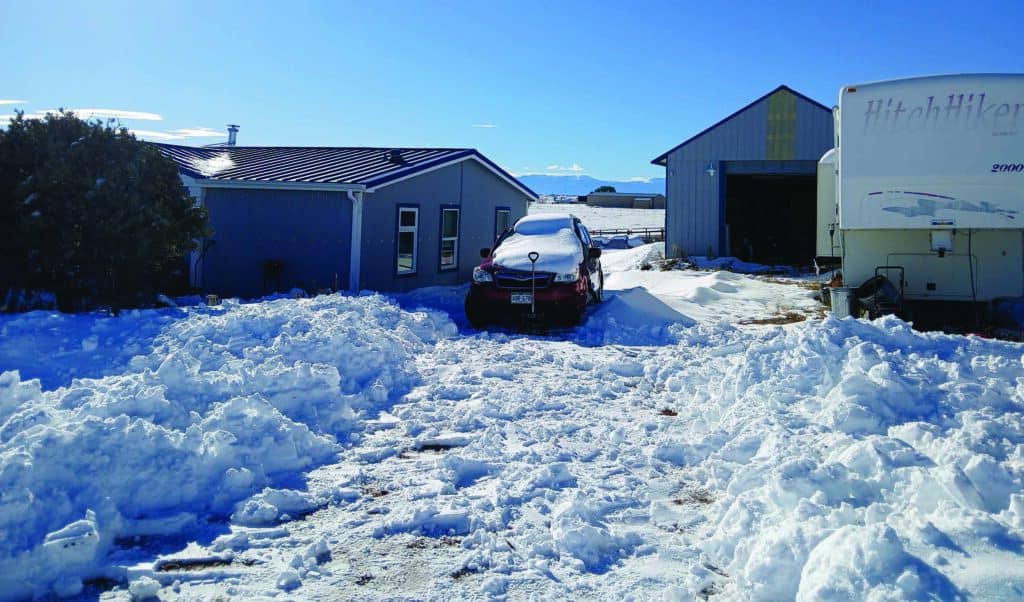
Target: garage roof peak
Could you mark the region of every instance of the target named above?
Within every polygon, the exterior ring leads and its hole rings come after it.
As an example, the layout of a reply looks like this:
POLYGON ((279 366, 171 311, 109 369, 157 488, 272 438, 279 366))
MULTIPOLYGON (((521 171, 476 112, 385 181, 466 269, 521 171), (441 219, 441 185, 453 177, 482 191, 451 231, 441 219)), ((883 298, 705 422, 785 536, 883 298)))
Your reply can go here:
POLYGON ((746 111, 758 103, 770 97, 780 91, 786 91, 803 100, 830 113, 832 109, 817 101, 783 84, 756 99, 719 121, 655 158, 651 163, 656 165, 666 166, 668 155, 683 147, 734 118, 738 115, 746 111))

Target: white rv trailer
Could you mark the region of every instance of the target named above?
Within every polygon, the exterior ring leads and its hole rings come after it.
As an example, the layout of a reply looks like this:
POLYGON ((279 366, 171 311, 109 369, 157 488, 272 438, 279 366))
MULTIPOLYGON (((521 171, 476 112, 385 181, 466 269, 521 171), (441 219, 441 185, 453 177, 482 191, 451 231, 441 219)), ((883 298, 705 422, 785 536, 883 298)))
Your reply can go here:
POLYGON ((968 74, 911 78, 846 86, 841 89, 835 115, 836 148, 824 155, 819 163, 818 210, 818 256, 841 256, 846 286, 857 286, 880 273, 898 285, 902 273, 905 300, 982 301, 1024 295, 1024 74, 968 74))

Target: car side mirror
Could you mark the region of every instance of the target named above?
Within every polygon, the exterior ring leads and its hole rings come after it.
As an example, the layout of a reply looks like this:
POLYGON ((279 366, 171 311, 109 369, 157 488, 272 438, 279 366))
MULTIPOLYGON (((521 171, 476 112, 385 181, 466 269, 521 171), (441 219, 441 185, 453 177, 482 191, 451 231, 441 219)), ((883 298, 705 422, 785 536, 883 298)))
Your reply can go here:
POLYGON ((481 258, 486 258, 490 255, 491 249, 489 248, 481 248, 480 250, 480 254, 481 258))
POLYGON ((592 259, 596 259, 601 257, 602 251, 600 248, 591 247, 589 250, 589 257, 592 259))

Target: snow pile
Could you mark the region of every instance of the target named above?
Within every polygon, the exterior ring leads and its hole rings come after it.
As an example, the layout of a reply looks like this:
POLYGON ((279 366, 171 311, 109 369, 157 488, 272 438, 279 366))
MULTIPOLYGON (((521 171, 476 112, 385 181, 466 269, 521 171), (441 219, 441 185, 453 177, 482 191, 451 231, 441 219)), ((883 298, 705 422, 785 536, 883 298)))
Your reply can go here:
MULTIPOLYGON (((1024 386, 1021 345, 913 331, 892 317, 872 323, 829 318, 785 328, 739 329, 715 322, 673 330, 660 347, 605 345, 589 353, 571 342, 487 334, 445 341, 437 346, 425 381, 392 410, 401 432, 379 432, 367 448, 394 447, 403 434, 414 439, 405 450, 430 441, 438 452, 410 452, 396 462, 366 453, 367 471, 391 490, 372 504, 338 509, 338 525, 367 524, 346 537, 349 548, 371 536, 402 567, 422 561, 398 553, 414 537, 459 539, 458 549, 442 558, 468 581, 455 595, 541 593, 549 598, 626 597, 696 599, 719 593, 726 599, 952 599, 969 592, 984 599, 1005 599, 1024 584, 1024 569, 986 577, 984 567, 1021 564, 1024 463, 1024 386)), ((431 581, 431 594, 449 593, 456 583, 447 577, 431 581)))
MULTIPOLYGON (((103 557, 119 537, 185 532, 207 513, 225 515, 234 510, 243 524, 261 524, 311 509, 303 496, 266 492, 235 509, 235 503, 284 477, 291 477, 334 458, 349 434, 360 429, 360 414, 398 398, 421 380, 411 362, 415 354, 456 330, 445 314, 405 312, 379 296, 358 297, 331 296, 299 301, 286 300, 247 305, 227 302, 219 308, 200 308, 167 326, 156 336, 151 352, 131 359, 124 374, 76 380, 66 387, 44 392, 39 380, 22 381, 17 371, 0 373, 0 592, 16 597, 41 592, 59 580, 65 589, 102 567, 103 557)), ((135 312, 159 324, 161 313, 135 312)), ((95 348, 88 335, 82 348, 95 348)))
POLYGON ((335 296, 147 312, 120 322, 46 321, 43 316, 0 317, 19 362, 65 347, 33 380, 9 370, 0 377, 0 592, 5 596, 93 594, 83 577, 103 573, 129 593, 194 599, 271 597, 393 599, 509 597, 555 599, 1018 599, 1024 583, 1024 345, 916 331, 893 317, 872 322, 819 316, 808 289, 725 272, 636 270, 651 247, 607 254, 607 302, 590 309, 584 326, 541 336, 501 331, 457 331, 465 287, 425 289, 389 298, 335 296), (782 311, 802 312, 808 319, 776 327, 741 321, 782 311), (168 542, 125 547, 134 536, 183 533, 205 543, 168 542), (68 366, 93 354, 111 359, 81 367, 96 377, 70 380, 68 366), (134 358, 107 348, 121 339, 139 348, 134 358), (167 573, 185 555, 209 564, 167 573), (27 324, 47 325, 53 330, 35 341, 27 324))
MULTIPOLYGON (((636 249, 614 253, 601 259, 606 271, 605 285, 606 297, 610 298, 624 291, 640 288, 657 298, 662 305, 689 319, 707 323, 724 322, 735 324, 752 320, 777 317, 785 314, 814 315, 820 306, 812 290, 790 285, 783 285, 729 272, 705 272, 689 270, 640 270, 632 268, 655 256, 656 246, 650 245, 636 249)), ((642 313, 633 319, 644 319, 642 313)))
POLYGON ((632 248, 627 250, 620 250, 604 251, 601 258, 602 268, 606 274, 636 270, 640 270, 645 267, 653 267, 653 262, 664 258, 664 243, 659 242, 632 248))
POLYGON ((865 526, 844 526, 834 532, 816 546, 809 556, 802 573, 796 599, 809 601, 826 599, 913 600, 932 598, 949 599, 958 597, 957 588, 940 572, 907 552, 893 528, 884 525, 877 524, 865 526))
POLYGON ((792 266, 769 265, 743 261, 735 257, 723 257, 711 258, 704 256, 690 256, 689 260, 701 270, 727 270, 731 272, 746 274, 788 274, 796 272, 792 266))
POLYGON ((606 250, 618 250, 634 248, 642 246, 646 244, 643 237, 639 235, 631 235, 623 234, 607 236, 603 235, 591 237, 594 245, 606 250))
POLYGON ((917 599, 930 592, 942 598, 955 597, 960 591, 941 568, 965 546, 977 557, 1015 552, 1024 538, 1016 520, 1015 497, 1024 482, 1024 382, 1020 346, 945 335, 915 333, 897 319, 882 320, 875 325, 829 318, 820 325, 766 331, 722 362, 671 361, 659 368, 656 380, 672 393, 663 397, 691 427, 691 442, 667 460, 684 468, 685 477, 722 493, 709 514, 711 526, 701 547, 709 562, 731 576, 741 597, 761 599, 917 599))
POLYGON ((161 311, 126 311, 116 318, 100 313, 70 315, 47 311, 42 311, 6 316, 0 322, 0 338, 11 343, 0 345, 0 370, 12 366, 18 366, 22 380, 39 379, 44 389, 51 389, 70 384, 72 378, 95 378, 122 372, 134 355, 151 353, 156 336, 162 329, 185 316, 185 312, 165 310, 161 311))

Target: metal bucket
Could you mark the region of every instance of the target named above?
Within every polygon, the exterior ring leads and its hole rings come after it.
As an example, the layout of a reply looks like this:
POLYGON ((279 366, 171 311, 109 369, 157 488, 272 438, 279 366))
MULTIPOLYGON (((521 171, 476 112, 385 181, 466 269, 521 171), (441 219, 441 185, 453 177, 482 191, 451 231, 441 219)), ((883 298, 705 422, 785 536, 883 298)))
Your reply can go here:
POLYGON ((833 315, 838 318, 843 318, 852 315, 852 309, 851 304, 853 297, 853 289, 849 287, 836 287, 831 289, 831 303, 833 315))

